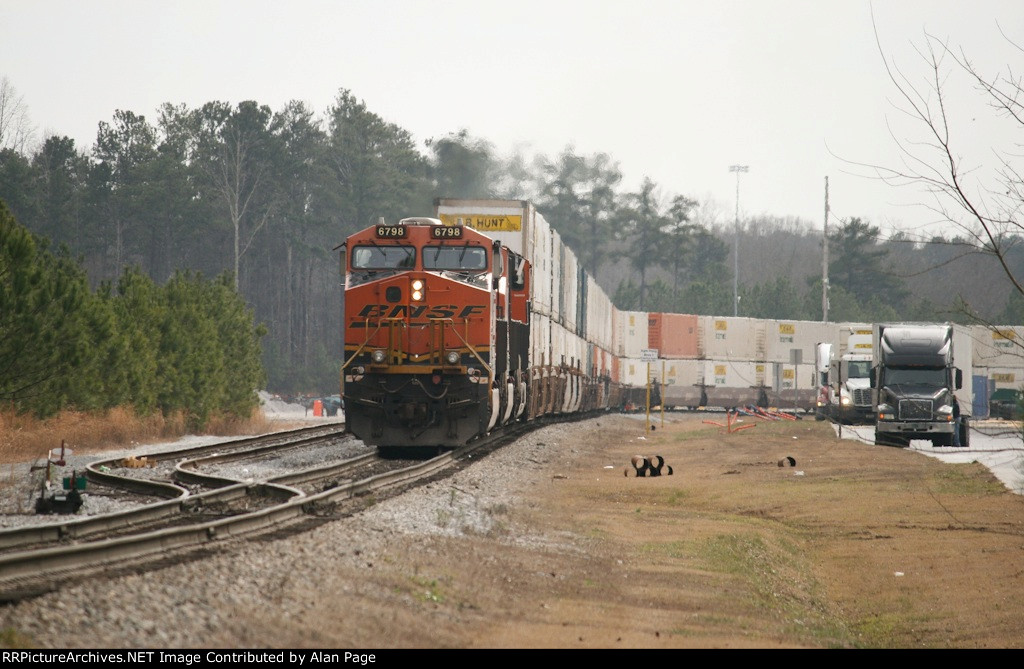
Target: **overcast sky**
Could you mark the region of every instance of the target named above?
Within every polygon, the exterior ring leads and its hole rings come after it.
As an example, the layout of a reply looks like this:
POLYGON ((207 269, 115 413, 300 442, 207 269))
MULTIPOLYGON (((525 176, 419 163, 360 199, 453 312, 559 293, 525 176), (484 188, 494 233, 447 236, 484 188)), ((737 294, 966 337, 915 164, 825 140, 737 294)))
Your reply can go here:
MULTIPOLYGON (((418 142, 466 129, 505 155, 518 145, 553 157, 570 144, 581 154, 606 153, 618 162, 630 190, 650 176, 668 197, 679 194, 714 203, 721 221, 731 223, 735 214, 737 177, 730 165, 748 165, 739 180, 739 215, 794 216, 820 228, 824 213, 825 177, 829 176, 832 224, 855 215, 883 228, 918 234, 936 217, 918 204, 929 200, 915 189, 886 187, 849 163, 899 164, 895 138, 913 140, 915 127, 895 108, 898 92, 886 73, 882 53, 916 85, 926 86, 929 71, 913 47, 924 47, 926 31, 965 51, 983 72, 994 74, 1022 64, 1024 54, 1006 38, 1024 44, 1023 0, 806 0, 515 0, 318 0, 0 0, 0 72, 22 97, 40 134, 70 135, 82 151, 92 148, 98 124, 123 108, 156 120, 155 110, 164 101, 194 107, 215 99, 235 103, 249 98, 278 111, 288 100, 301 99, 322 115, 345 87, 381 117, 409 131, 418 142)), ((971 167, 992 164, 993 151, 1020 139, 1017 130, 965 101, 977 98, 964 78, 952 75, 946 85, 958 146, 971 167)))

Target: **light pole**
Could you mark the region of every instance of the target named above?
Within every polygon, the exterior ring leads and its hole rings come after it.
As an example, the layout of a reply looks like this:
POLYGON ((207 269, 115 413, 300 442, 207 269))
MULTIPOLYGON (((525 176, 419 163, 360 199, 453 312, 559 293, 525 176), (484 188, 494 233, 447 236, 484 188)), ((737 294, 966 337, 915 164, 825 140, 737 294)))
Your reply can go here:
POLYGON ((745 165, 731 165, 728 171, 736 173, 736 204, 735 227, 734 250, 734 316, 738 316, 738 304, 739 300, 738 293, 738 251, 739 229, 739 179, 740 173, 748 172, 749 167, 745 165))

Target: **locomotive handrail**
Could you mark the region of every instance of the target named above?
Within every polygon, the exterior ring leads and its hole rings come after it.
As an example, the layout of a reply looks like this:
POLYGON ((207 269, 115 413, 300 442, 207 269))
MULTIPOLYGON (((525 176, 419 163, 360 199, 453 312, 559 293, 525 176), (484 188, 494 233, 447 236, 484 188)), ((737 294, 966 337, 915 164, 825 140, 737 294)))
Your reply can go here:
MULTIPOLYGON (((434 322, 446 322, 451 323, 452 327, 451 329, 460 340, 465 347, 469 349, 472 354, 488 372, 488 377, 489 381, 493 381, 493 370, 482 358, 473 346, 469 344, 467 340, 461 335, 455 327, 454 319, 446 318, 448 319, 430 319, 434 322)), ((467 320, 467 328, 468 326, 468 318, 467 320)))
MULTIPOLYGON (((382 322, 378 322, 376 328, 373 332, 370 332, 365 340, 342 366, 342 370, 346 369, 353 360, 363 350, 370 340, 381 328, 383 324, 382 322)), ((370 319, 366 318, 366 326, 368 330, 370 323, 370 319)))

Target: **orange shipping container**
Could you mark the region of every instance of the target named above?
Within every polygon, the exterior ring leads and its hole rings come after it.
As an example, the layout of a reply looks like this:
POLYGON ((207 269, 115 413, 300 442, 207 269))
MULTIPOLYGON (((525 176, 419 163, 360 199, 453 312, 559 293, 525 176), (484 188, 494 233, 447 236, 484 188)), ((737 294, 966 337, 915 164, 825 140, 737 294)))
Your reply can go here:
POLYGON ((648 348, 661 351, 662 347, 662 325, 664 313, 656 312, 651 312, 648 316, 648 348))
POLYGON ((661 345, 653 348, 659 348, 661 357, 671 359, 693 359, 699 356, 698 333, 698 316, 686 314, 661 313, 660 335, 661 345))

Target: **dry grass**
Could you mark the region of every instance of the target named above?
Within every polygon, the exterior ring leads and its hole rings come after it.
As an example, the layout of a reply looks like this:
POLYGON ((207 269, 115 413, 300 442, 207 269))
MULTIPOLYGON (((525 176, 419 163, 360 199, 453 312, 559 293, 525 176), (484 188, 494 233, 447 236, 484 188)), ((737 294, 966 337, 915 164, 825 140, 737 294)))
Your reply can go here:
MULTIPOLYGON (((124 447, 133 443, 156 442, 174 440, 188 434, 186 417, 182 414, 137 416, 131 409, 116 408, 103 413, 65 412, 51 419, 43 420, 7 411, 0 412, 0 463, 23 462, 45 457, 50 449, 59 448, 62 442, 79 453, 94 453, 124 447)), ((266 433, 282 427, 273 425, 259 410, 249 418, 215 417, 210 420, 203 434, 223 436, 266 433)))

